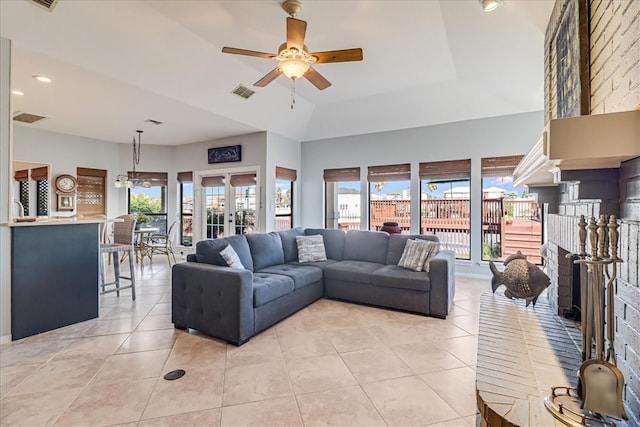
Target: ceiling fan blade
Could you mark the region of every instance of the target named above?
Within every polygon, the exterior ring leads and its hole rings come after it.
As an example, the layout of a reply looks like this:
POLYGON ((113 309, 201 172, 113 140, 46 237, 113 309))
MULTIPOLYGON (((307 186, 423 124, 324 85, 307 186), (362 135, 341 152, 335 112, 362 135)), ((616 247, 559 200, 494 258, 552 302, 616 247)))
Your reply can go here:
POLYGON ((311 66, 303 76, 308 79, 314 86, 320 90, 323 90, 331 86, 331 83, 326 79, 311 66))
POLYGON ((255 57, 259 57, 269 59, 273 59, 278 55, 273 54, 255 51, 228 47, 223 47, 222 52, 225 53, 243 55, 255 57))
POLYGON ((349 61, 361 61, 363 58, 363 52, 361 48, 356 48, 352 49, 339 50, 319 52, 310 53, 311 56, 318 58, 316 62, 317 63, 348 62, 349 61))
POLYGON ((297 48, 300 51, 302 51, 304 46, 304 40, 306 31, 307 23, 304 21, 289 17, 287 20, 287 49, 291 49, 293 47, 297 48))
POLYGON ((279 68, 276 68, 270 72, 262 78, 255 83, 254 82, 254 86, 261 87, 263 87, 270 83, 282 73, 279 68))

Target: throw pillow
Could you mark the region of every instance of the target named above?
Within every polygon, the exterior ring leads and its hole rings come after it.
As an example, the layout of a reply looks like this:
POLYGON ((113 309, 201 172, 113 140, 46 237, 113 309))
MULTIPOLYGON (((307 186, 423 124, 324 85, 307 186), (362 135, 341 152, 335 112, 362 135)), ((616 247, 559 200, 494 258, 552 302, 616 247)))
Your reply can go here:
POLYGON ((430 242, 418 239, 407 239, 403 253, 397 265, 399 266, 419 272, 423 269, 425 261, 429 253, 429 244, 430 242))
POLYGON ((238 255, 231 245, 227 245, 221 252, 220 250, 220 255, 229 267, 233 268, 244 269, 245 268, 240 259, 238 255))
POLYGON ((327 259, 324 243, 323 235, 311 235, 309 236, 296 236, 296 241, 298 252, 298 260, 300 263, 326 261, 327 259))
POLYGON ((430 272, 430 262, 433 257, 439 252, 440 244, 439 242, 427 241, 428 247, 429 247, 427 256, 425 259, 422 270, 426 272, 430 272))

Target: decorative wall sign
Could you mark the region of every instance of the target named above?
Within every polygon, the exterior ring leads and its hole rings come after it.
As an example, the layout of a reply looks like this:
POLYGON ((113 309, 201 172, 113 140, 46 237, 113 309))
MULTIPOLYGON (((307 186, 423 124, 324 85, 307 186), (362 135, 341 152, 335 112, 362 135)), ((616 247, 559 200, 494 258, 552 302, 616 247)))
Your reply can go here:
POLYGON ((552 14, 545 41, 547 43, 546 52, 545 68, 549 74, 545 79, 548 85, 546 92, 546 104, 549 109, 547 119, 571 117, 590 114, 589 99, 590 95, 589 84, 588 8, 586 0, 558 0, 552 14))
POLYGON ((233 145, 235 146, 217 147, 208 149, 208 163, 211 164, 231 162, 237 162, 241 161, 241 145, 233 145))

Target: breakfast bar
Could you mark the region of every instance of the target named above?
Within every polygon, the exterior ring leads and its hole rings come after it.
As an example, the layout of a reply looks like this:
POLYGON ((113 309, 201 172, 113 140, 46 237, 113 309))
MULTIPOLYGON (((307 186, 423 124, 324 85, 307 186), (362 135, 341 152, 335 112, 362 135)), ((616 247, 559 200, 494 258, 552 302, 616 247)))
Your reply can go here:
POLYGON ((61 327, 98 317, 99 237, 99 225, 101 221, 95 220, 57 220, 33 221, 8 224, 11 229, 11 323, 12 339, 16 340, 61 327))

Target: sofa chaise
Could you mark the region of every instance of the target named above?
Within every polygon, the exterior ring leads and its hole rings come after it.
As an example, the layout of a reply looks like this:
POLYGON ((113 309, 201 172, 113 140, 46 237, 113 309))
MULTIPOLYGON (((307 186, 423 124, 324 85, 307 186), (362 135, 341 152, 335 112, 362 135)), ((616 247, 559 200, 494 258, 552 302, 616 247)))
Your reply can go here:
POLYGON ((411 270, 397 265, 410 238, 438 242, 437 237, 432 235, 405 235, 371 231, 296 228, 278 232, 245 234, 197 242, 195 254, 188 255, 187 262, 177 264, 172 267, 172 321, 178 329, 192 328, 240 346, 253 336, 322 297, 409 311, 446 319, 455 292, 454 277, 455 258, 453 251, 439 250, 428 264, 429 272, 411 270), (299 262, 297 236, 322 236, 326 260, 314 262, 299 262), (230 268, 220 254, 228 246, 232 247, 243 268, 230 268))

